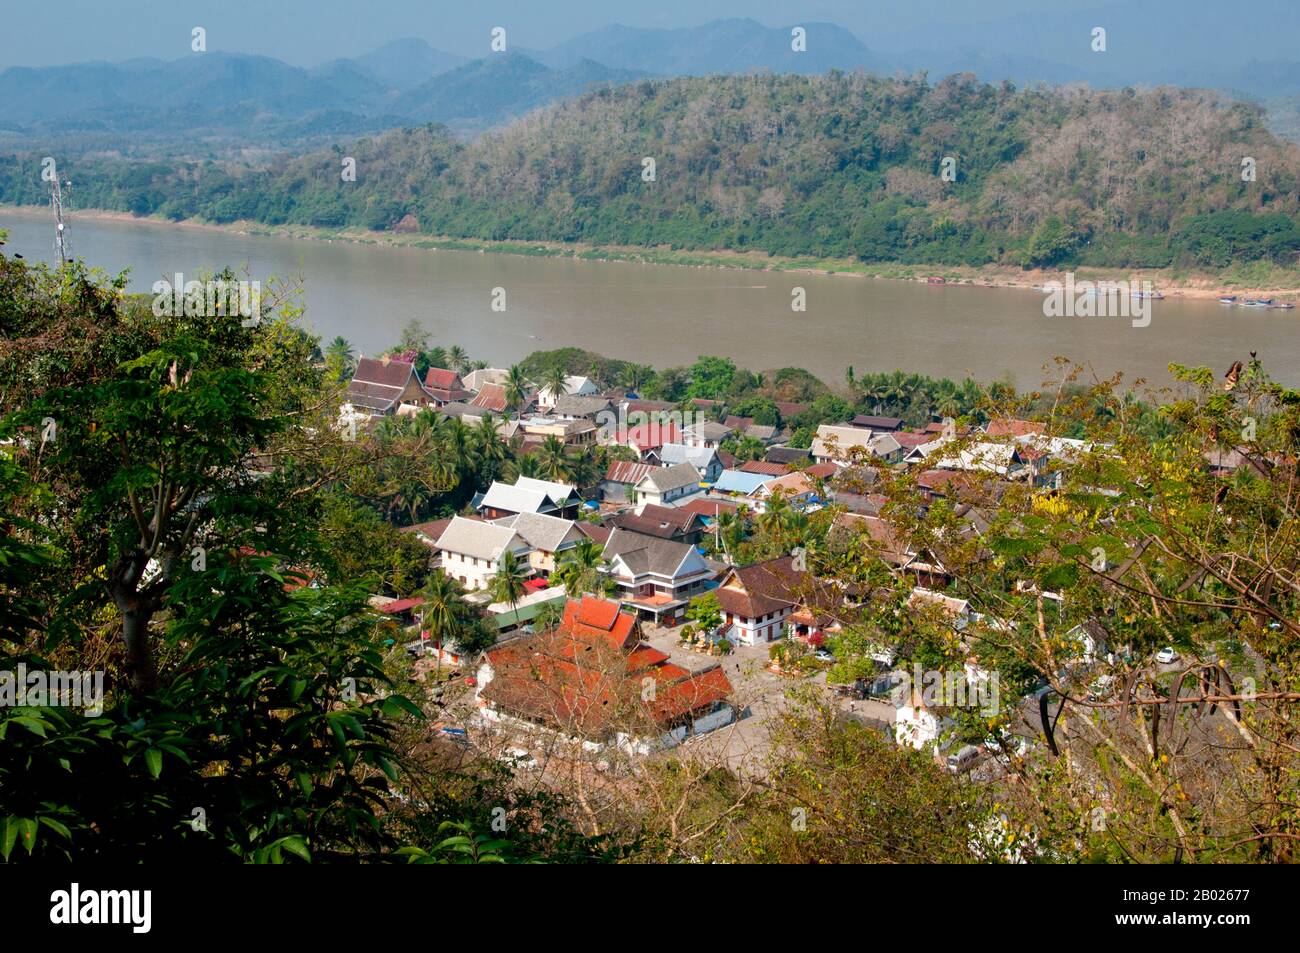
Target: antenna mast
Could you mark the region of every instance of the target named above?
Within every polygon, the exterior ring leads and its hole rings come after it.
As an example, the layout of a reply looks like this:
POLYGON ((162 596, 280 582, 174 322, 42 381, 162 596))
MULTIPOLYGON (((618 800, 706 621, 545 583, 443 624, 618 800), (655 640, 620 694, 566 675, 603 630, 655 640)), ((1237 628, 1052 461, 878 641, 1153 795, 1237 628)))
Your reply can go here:
MULTIPOLYGON (((61 267, 66 264, 70 256, 70 248, 68 240, 67 225, 64 219, 65 207, 59 178, 56 172, 51 185, 51 205, 53 209, 56 223, 55 242, 55 248, 58 253, 61 267)), ((66 184, 71 187, 70 179, 66 184)))

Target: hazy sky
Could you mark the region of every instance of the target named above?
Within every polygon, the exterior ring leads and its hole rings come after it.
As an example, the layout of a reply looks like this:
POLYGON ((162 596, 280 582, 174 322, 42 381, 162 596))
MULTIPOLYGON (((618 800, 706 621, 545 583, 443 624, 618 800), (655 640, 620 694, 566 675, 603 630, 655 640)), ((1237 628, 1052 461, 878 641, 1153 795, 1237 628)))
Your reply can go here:
POLYGON ((189 53, 190 28, 201 25, 207 30, 209 50, 267 54, 302 66, 341 57, 358 55, 399 37, 421 37, 438 49, 475 57, 486 53, 491 26, 506 26, 512 45, 541 49, 611 23, 650 27, 684 27, 723 17, 751 17, 771 26, 830 20, 851 30, 870 48, 878 34, 922 27, 930 23, 987 22, 1026 11, 1081 10, 1100 5, 1090 0, 738 0, 459 0, 113 0, 0 0, 0 68, 102 60, 116 61, 141 56, 173 59, 189 53))
POLYGON ((1169 62, 1185 69, 1271 59, 1295 61, 1300 54, 1300 0, 1029 0, 595 0, 165 0, 0 0, 0 68, 103 60, 116 61, 143 56, 172 60, 189 54, 190 30, 197 25, 207 29, 208 50, 264 54, 305 66, 363 53, 401 37, 421 37, 436 48, 473 57, 487 55, 490 28, 504 25, 515 48, 544 48, 609 24, 677 28, 726 17, 751 17, 771 27, 830 20, 852 31, 869 47, 880 51, 971 48, 986 54, 1035 55, 1058 60, 1088 53, 1078 39, 1093 25, 1108 26, 1117 52, 1133 58, 1130 68, 1169 62))

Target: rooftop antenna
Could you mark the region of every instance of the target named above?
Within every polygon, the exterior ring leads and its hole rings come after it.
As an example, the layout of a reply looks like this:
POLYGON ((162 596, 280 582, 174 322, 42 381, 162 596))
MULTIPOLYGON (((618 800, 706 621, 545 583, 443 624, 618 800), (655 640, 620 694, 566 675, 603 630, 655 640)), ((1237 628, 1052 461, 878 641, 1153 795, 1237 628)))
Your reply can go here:
MULTIPOLYGON (((65 205, 60 181, 56 173, 51 182, 51 205, 54 212, 56 225, 55 236, 55 248, 58 253, 60 261, 60 266, 66 265, 71 254, 68 238, 67 224, 64 219, 65 213, 65 205)), ((72 183, 68 179, 65 184, 70 190, 72 183)))

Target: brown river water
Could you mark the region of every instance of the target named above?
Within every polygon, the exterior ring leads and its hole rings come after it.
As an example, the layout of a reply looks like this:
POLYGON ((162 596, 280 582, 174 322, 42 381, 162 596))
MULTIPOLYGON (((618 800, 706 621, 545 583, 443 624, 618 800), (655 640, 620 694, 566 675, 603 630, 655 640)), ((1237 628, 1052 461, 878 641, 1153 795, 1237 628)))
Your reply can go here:
MULTIPOLYGON (((259 236, 164 224, 74 217, 70 227, 74 254, 111 273, 130 268, 130 289, 147 292, 156 280, 182 272, 187 280, 227 265, 265 283, 269 275, 302 280, 306 307, 305 322, 326 340, 341 334, 363 355, 388 348, 411 318, 419 318, 438 345, 460 344, 474 358, 502 367, 535 350, 574 346, 659 367, 692 362, 700 354, 728 355, 741 366, 759 371, 786 366, 802 367, 837 385, 850 364, 860 371, 904 370, 951 378, 1008 379, 1023 388, 1038 387, 1050 373, 1043 370, 1057 354, 1088 365, 1102 378, 1118 371, 1164 385, 1169 362, 1210 365, 1218 373, 1257 350, 1276 380, 1300 386, 1300 311, 1245 309, 1210 301, 1169 299, 1153 302, 1150 325, 1136 328, 1124 317, 1045 317, 1042 293, 1023 290, 921 284, 901 281, 445 251, 259 236), (791 311, 792 290, 805 289, 806 311, 791 311), (495 289, 504 289, 505 311, 492 309, 495 289)), ((0 228, 9 231, 5 253, 53 261, 53 231, 48 210, 0 211, 0 228)))

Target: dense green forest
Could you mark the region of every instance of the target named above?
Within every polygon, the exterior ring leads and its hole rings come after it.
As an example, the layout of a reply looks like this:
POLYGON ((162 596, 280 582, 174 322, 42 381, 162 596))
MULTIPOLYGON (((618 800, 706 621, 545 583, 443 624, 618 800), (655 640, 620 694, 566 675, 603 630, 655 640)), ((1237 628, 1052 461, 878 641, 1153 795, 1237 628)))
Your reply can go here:
MULTIPOLYGON (((1300 245, 1300 152, 1268 132, 1260 109, 1195 90, 1018 89, 954 75, 939 83, 833 72, 825 75, 685 78, 605 89, 538 112, 466 145, 436 126, 405 129, 261 166, 188 161, 133 163, 110 157, 71 158, 61 166, 79 205, 169 217, 423 232, 447 237, 759 251, 777 255, 943 264, 1080 265, 1124 267, 1221 267, 1240 261, 1294 262, 1300 245), (356 159, 355 182, 341 176, 346 157, 356 159), (1243 181, 1243 159, 1253 159, 1254 180, 1243 181), (955 181, 944 181, 945 157, 952 157, 955 181)), ((0 202, 26 204, 45 200, 39 155, 0 156, 0 202)))

